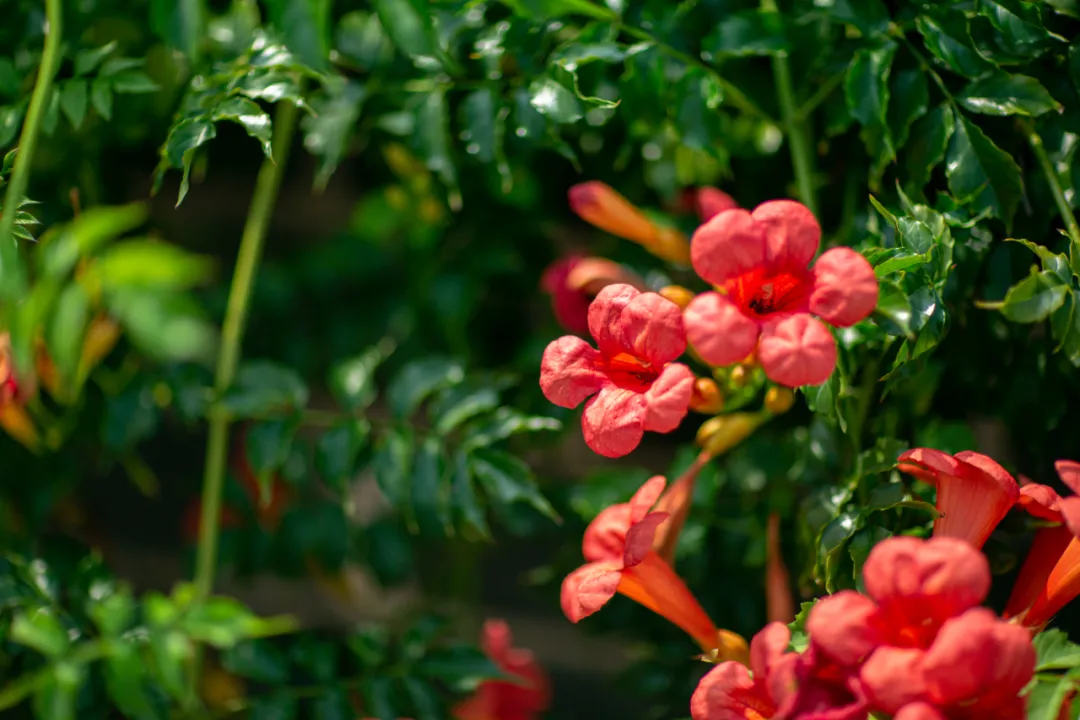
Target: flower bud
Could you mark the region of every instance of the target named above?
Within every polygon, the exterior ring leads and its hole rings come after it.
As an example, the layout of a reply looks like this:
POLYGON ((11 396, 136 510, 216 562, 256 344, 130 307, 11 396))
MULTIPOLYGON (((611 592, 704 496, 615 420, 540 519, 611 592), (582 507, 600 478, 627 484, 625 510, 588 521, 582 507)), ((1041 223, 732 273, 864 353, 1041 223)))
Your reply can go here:
POLYGON ((795 397, 794 393, 790 388, 773 386, 766 393, 764 404, 766 409, 773 414, 782 414, 788 411, 792 407, 795 397))
POLYGON ((696 412, 704 414, 715 415, 723 409, 725 399, 715 381, 709 378, 699 378, 694 381, 693 392, 690 403, 690 408, 696 412))
POLYGON ((569 202, 572 210, 583 219, 596 227, 639 244, 658 257, 682 264, 689 264, 689 242, 685 235, 677 230, 659 226, 623 196, 606 184, 598 181, 591 181, 573 186, 569 191, 569 202))
POLYGON ((712 418, 702 425, 697 434, 697 441, 710 456, 715 457, 721 455, 739 444, 751 435, 762 423, 764 418, 761 414, 740 412, 712 418))
POLYGON ((658 294, 679 306, 681 309, 685 309, 696 295, 693 292, 684 287, 676 285, 670 285, 660 289, 658 294))
POLYGON ((719 629, 717 635, 717 644, 715 648, 701 657, 703 661, 715 664, 728 661, 734 661, 745 665, 749 665, 749 649, 746 640, 736 633, 725 629, 719 629))
POLYGON ((737 365, 732 368, 729 376, 729 380, 734 387, 743 387, 749 379, 750 373, 748 369, 743 365, 737 365))

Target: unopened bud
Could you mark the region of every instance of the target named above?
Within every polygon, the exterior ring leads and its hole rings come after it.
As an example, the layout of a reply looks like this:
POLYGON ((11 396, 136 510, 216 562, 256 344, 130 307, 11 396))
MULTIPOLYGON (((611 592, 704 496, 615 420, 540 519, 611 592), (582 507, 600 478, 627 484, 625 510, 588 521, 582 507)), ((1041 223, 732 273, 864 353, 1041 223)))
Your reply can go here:
POLYGON ((738 634, 721 628, 717 633, 716 646, 708 651, 700 658, 704 661, 715 664, 728 661, 734 661, 745 665, 749 665, 749 649, 746 640, 738 634))
POLYGON ((693 388, 693 392, 690 403, 690 408, 696 412, 704 414, 715 415, 723 409, 724 399, 716 382, 709 378, 696 378, 693 388))
POLYGON ((676 285, 670 285, 660 289, 658 292, 661 296, 677 305, 682 309, 686 308, 695 296, 693 292, 684 287, 676 285))
POLYGON ((697 434, 697 442, 710 456, 716 457, 735 447, 751 435, 763 421, 763 416, 755 413, 733 413, 712 418, 702 425, 697 434))
POLYGON ((729 376, 729 380, 734 387, 741 387, 745 385, 749 379, 750 374, 747 368, 742 365, 737 365, 732 368, 729 376))
POLYGON ((568 195, 571 209, 583 219, 598 228, 639 244, 657 257, 681 264, 689 264, 689 242, 685 235, 676 229, 660 226, 627 199, 604 182, 591 181, 571 186, 568 195))
POLYGON ((643 292, 647 287, 641 278, 620 264, 605 258, 597 257, 586 257, 578 260, 570 269, 566 276, 565 285, 570 290, 594 296, 600 292, 603 288, 613 284, 627 284, 643 292))
POLYGON ((770 388, 766 393, 764 404, 766 409, 771 413, 776 414, 782 414, 788 411, 792 407, 795 397, 794 393, 790 388, 775 386, 770 388))

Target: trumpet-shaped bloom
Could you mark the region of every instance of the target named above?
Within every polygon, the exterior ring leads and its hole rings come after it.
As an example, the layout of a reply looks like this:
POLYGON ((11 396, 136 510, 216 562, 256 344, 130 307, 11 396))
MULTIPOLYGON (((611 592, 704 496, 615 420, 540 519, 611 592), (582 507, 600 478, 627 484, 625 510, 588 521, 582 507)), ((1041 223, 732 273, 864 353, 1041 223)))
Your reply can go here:
POLYGON ((487 620, 482 628, 481 647, 491 660, 506 674, 514 677, 516 681, 498 680, 483 681, 474 694, 454 708, 453 715, 458 720, 533 720, 549 707, 550 699, 550 684, 546 675, 535 659, 531 651, 512 647, 512 636, 507 624, 500 620, 487 620))
MULTIPOLYGON (((1015 583, 1004 613, 1006 618, 1017 618, 1023 626, 1039 631, 1062 607, 1080 594, 1080 496, 1061 497, 1050 487, 1033 483, 1020 487, 1020 497, 1017 504, 1035 517, 1059 524, 1040 529, 1036 534, 1030 550, 1015 583)), ((1074 493, 1080 494, 1080 463, 1068 460, 1060 460, 1054 465, 1061 479, 1074 493)))
POLYGON ((621 265, 605 258, 572 255, 557 260, 546 269, 541 280, 541 288, 551 297, 554 314, 559 323, 570 332, 583 335, 588 329, 588 313, 589 305, 602 288, 612 284, 625 283, 640 290, 645 288, 642 280, 621 265))
POLYGON ((851 591, 843 591, 822 600, 812 609, 806 624, 812 643, 842 667, 855 668, 881 647, 912 648, 923 650, 929 647, 945 622, 982 602, 990 588, 990 569, 986 558, 967 542, 951 538, 935 538, 925 541, 909 537, 892 537, 873 547, 862 570, 867 596, 851 591))
POLYGON ((614 189, 602 182, 591 181, 572 186, 569 191, 569 201, 572 210, 583 219, 596 227, 639 244, 657 256, 683 265, 689 260, 689 243, 683 234, 677 230, 659 225, 653 221, 614 189))
POLYGON ((1000 620, 987 608, 973 608, 945 623, 928 650, 906 649, 879 650, 864 666, 860 678, 872 708, 899 718, 914 720, 930 720, 937 718, 952 720, 1023 720, 1026 716, 1026 700, 1018 695, 1034 674, 1036 657, 1029 633, 1021 627, 1000 620))
POLYGON ((643 485, 628 503, 611 506, 600 513, 587 528, 583 542, 583 554, 587 563, 566 577, 561 587, 561 605, 566 617, 575 623, 595 613, 619 592, 667 619, 690 635, 706 653, 716 652, 722 658, 740 657, 746 653, 745 641, 737 635, 718 629, 679 576, 654 550, 657 528, 668 519, 668 513, 651 510, 663 493, 667 481, 661 476, 655 476, 643 485))
POLYGON ((802 654, 786 651, 790 638, 788 627, 780 622, 772 622, 753 638, 750 648, 750 674, 745 666, 734 662, 721 663, 703 677, 691 699, 692 720, 768 720, 772 718, 796 718, 810 720, 859 720, 867 716, 866 705, 857 684, 811 649, 802 654))
POLYGON ((617 284, 603 288, 589 308, 589 330, 599 346, 596 350, 579 337, 564 336, 547 345, 541 363, 540 386, 546 397, 559 406, 573 408, 585 401, 582 424, 585 443, 596 452, 607 457, 618 457, 628 454, 639 444, 645 431, 666 433, 675 429, 686 415, 693 391, 694 375, 687 366, 673 361, 684 352, 686 345, 681 313, 677 306, 655 293, 642 293, 629 285, 617 284))
POLYGON ((691 261, 696 272, 720 291, 699 294, 685 310, 688 340, 704 360, 719 367, 741 361, 755 351, 766 375, 777 383, 793 387, 825 382, 836 364, 836 343, 826 326, 812 315, 840 328, 852 325, 869 315, 877 304, 878 286, 871 265, 858 253, 844 246, 828 250, 809 268, 819 246, 821 229, 810 210, 795 201, 779 200, 761 204, 752 212, 733 208, 717 214, 695 232, 691 241, 691 261))
POLYGON ((936 507, 939 513, 933 532, 935 537, 953 537, 965 540, 980 549, 998 524, 1020 498, 1020 487, 1010 474, 988 456, 966 450, 953 456, 937 450, 925 448, 915 448, 900 455, 897 466, 901 470, 937 487, 936 507))

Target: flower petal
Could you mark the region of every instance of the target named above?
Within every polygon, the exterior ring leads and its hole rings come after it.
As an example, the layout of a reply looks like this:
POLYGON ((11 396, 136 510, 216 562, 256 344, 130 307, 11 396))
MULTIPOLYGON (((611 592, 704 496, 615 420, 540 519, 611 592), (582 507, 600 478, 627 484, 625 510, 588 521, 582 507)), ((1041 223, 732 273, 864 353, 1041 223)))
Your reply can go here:
POLYGON ((928 703, 922 702, 917 702, 906 706, 900 709, 892 720, 948 720, 945 714, 939 709, 928 703))
POLYGON ((926 541, 911 537, 891 537, 874 546, 866 561, 863 571, 867 595, 876 601, 884 614, 884 621, 891 629, 917 635, 926 634, 919 644, 928 647, 940 625, 950 618, 980 604, 989 592, 991 581, 990 566, 985 556, 966 541, 945 537, 936 537, 926 541))
POLYGON ((821 233, 820 225, 810 210, 800 203, 790 200, 775 200, 763 203, 755 208, 752 214, 753 219, 764 231, 766 239, 766 262, 772 270, 805 270, 818 250, 821 233))
POLYGON ((813 289, 810 299, 810 311, 836 327, 848 327, 867 317, 876 307, 878 299, 878 283, 871 265, 861 254, 847 247, 835 247, 823 253, 813 266, 813 289))
POLYGON ((629 503, 620 503, 601 510, 587 527, 583 537, 582 551, 586 561, 593 562, 608 560, 621 562, 625 549, 626 535, 631 525, 631 507, 629 503))
POLYGON ((692 236, 690 250, 692 266, 697 274, 710 283, 717 285, 762 265, 766 256, 766 242, 765 229, 756 222, 748 211, 741 209, 733 209, 718 214, 698 228, 692 236))
POLYGON ((639 523, 657 503, 667 484, 665 476, 657 475, 645 482, 635 493, 629 502, 630 514, 630 524, 639 523))
POLYGON ((756 720, 773 717, 774 708, 763 687, 759 687, 750 676, 745 666, 737 662, 728 661, 717 665, 702 678, 691 698, 690 707, 693 720, 756 720))
POLYGON ((886 646, 880 648, 872 654, 859 670, 859 678, 870 705, 890 715, 895 713, 904 706, 914 702, 926 699, 927 691, 923 674, 923 663, 925 651, 913 648, 903 648, 886 646))
POLYGON ((728 194, 715 187, 703 187, 698 189, 694 195, 694 204, 702 222, 706 222, 722 212, 739 207, 738 203, 728 194))
POLYGON ((737 306, 726 297, 714 292, 708 292, 695 297, 685 310, 684 321, 688 338, 695 351, 708 363, 715 366, 729 365, 745 359, 754 349, 758 341, 759 327, 756 322, 742 313, 737 306))
POLYGON ((565 578, 561 587, 561 605, 564 613, 571 622, 576 623, 594 613, 609 601, 616 593, 621 577, 622 563, 605 561, 587 564, 575 570, 565 578))
POLYGON ((1061 498, 1053 488, 1042 484, 1032 483, 1020 487, 1018 499, 1016 505, 1034 517, 1055 522, 1062 522, 1062 517, 1058 505, 1061 498))
POLYGON ((853 667, 864 660, 883 641, 878 626, 878 607, 871 599, 853 591, 843 590, 818 602, 812 609, 805 625, 813 644, 832 660, 843 667, 853 667))
POLYGON ((791 633, 787 625, 782 622, 770 622, 752 638, 750 646, 750 665, 755 677, 762 678, 766 677, 777 660, 785 653, 790 642, 791 633))
POLYGON ((1036 658, 1029 631, 1019 626, 1000 620, 987 608, 974 608, 944 624, 924 660, 925 677, 930 698, 935 704, 944 707, 977 701, 980 706, 993 707, 993 702, 1016 696, 1033 677, 1036 658))
MULTIPOLYGON (((1027 627, 1033 627, 1028 621, 1028 611, 1043 592, 1048 589, 1048 581, 1056 566, 1074 539, 1074 535, 1067 525, 1040 528, 1035 534, 1033 541, 1019 573, 1013 583, 1013 587, 1002 616, 1007 619, 1020 617, 1023 625, 1027 627)), ((1041 621, 1037 616, 1031 619, 1037 623, 1041 621)), ((1026 488, 1021 488, 1022 497, 1026 488)))
POLYGON ((633 451, 640 442, 643 435, 646 411, 644 395, 612 386, 605 386, 596 396, 589 399, 586 403, 582 418, 583 433, 586 444, 595 452, 606 457, 614 458, 623 456, 633 451))
POLYGON ((658 526, 669 518, 669 514, 665 512, 651 512, 639 521, 633 524, 627 532, 623 561, 624 567, 633 567, 640 564, 647 553, 651 553, 658 526))
POLYGON ((574 336, 564 336, 553 341, 546 347, 542 359, 540 373, 540 386, 545 397, 551 402, 562 407, 573 408, 579 405, 589 396, 595 393, 608 383, 607 377, 598 365, 600 354, 582 339, 574 336))
POLYGON ((1080 495, 1080 463, 1072 460, 1059 460, 1055 462, 1055 468, 1060 478, 1065 485, 1071 489, 1074 494, 1080 495))
POLYGON ((662 365, 675 359, 685 351, 686 339, 681 310, 677 305, 656 293, 641 293, 627 283, 606 286, 598 293, 589 310, 589 327, 602 352, 610 356, 625 352, 654 365, 662 365))
POLYGON ((695 377, 692 371, 685 365, 678 363, 671 363, 664 368, 660 375, 645 393, 646 410, 644 430, 665 433, 676 429, 687 414, 693 393, 695 377))
POLYGON ((758 358, 767 376, 775 382, 790 387, 796 387, 821 384, 827 380, 835 368, 837 356, 836 344, 832 335, 821 322, 805 314, 796 314, 777 320, 772 320, 762 327, 758 351, 758 358))

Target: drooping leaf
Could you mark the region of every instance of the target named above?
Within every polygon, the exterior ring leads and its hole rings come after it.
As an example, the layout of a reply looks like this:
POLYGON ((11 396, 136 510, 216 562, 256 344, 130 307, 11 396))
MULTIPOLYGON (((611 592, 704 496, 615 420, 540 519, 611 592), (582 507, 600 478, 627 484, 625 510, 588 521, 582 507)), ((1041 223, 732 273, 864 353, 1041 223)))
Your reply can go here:
POLYGON ((63 83, 60 90, 60 107, 64 114, 75 129, 79 129, 86 115, 88 104, 88 85, 86 80, 77 78, 63 83))
POLYGON ((1023 187, 1020 170, 1013 158, 990 140, 981 129, 962 115, 957 115, 947 155, 946 173, 950 189, 960 203, 976 202, 978 208, 986 208, 1005 221, 1007 225, 1011 223, 1023 191, 1023 187))
POLYGON ((223 409, 235 416, 263 419, 293 412, 306 406, 308 397, 308 389, 302 378, 292 369, 266 361, 251 361, 242 365, 238 371, 233 385, 225 394, 221 402, 223 409))
POLYGON ((575 123, 585 115, 580 102, 573 92, 551 77, 545 77, 534 81, 529 87, 530 103, 535 110, 543 115, 551 118, 554 122, 566 124, 575 123))
POLYGON ((388 388, 388 401, 391 409, 398 418, 408 418, 430 394, 441 388, 460 383, 464 378, 464 371, 461 363, 453 359, 440 357, 434 357, 412 362, 407 365, 394 377, 388 388))
POLYGON ((470 467, 481 483, 489 497, 505 505, 520 501, 526 502, 537 511, 555 521, 560 522, 559 516, 537 487, 531 469, 520 460, 504 452, 490 449, 478 449, 470 454, 470 467))
POLYGON ((272 137, 272 125, 270 116, 258 104, 244 97, 232 96, 215 107, 211 116, 213 123, 225 120, 239 124, 246 131, 248 135, 258 140, 265 156, 269 159, 272 155, 271 141, 272 137))
POLYGON ((890 99, 887 111, 887 124, 894 146, 898 150, 906 144, 913 123, 927 113, 929 98, 929 90, 925 72, 920 69, 907 69, 892 76, 890 99))
POLYGON ((315 178, 315 187, 320 190, 324 188, 344 156, 360 115, 362 104, 367 95, 367 88, 355 82, 345 82, 339 89, 312 103, 313 114, 305 116, 301 121, 304 132, 304 144, 307 150, 318 157, 319 162, 315 178))

